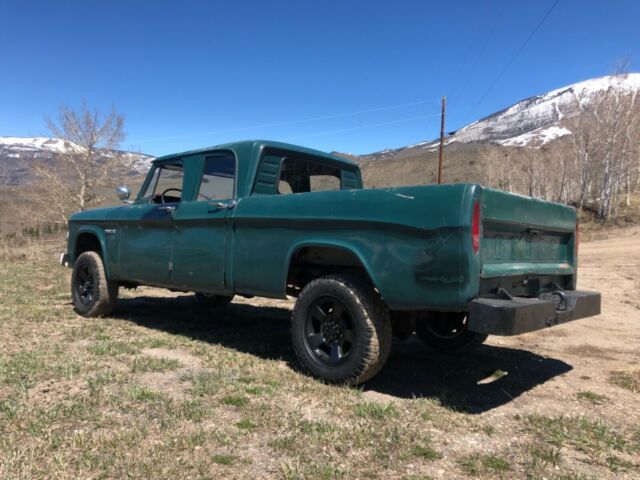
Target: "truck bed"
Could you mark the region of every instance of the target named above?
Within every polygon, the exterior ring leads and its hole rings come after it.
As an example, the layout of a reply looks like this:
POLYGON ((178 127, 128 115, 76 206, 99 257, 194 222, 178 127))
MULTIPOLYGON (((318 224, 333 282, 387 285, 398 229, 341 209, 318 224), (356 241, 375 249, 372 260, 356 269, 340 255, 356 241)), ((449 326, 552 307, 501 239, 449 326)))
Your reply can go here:
POLYGON ((288 266, 297 249, 309 246, 323 246, 347 250, 354 253, 391 309, 406 310, 424 309, 467 310, 471 300, 482 295, 489 295, 503 287, 515 288, 519 294, 535 294, 534 288, 542 289, 556 283, 567 289, 574 285, 575 265, 574 241, 575 211, 570 207, 494 190, 473 184, 457 184, 322 192, 277 196, 250 196, 240 201, 234 215, 233 263, 234 289, 241 293, 266 296, 283 296, 286 278, 281 265, 288 266), (474 204, 478 204, 481 223, 479 253, 474 253, 472 243, 472 221, 474 204), (257 263, 266 268, 255 271, 257 263))

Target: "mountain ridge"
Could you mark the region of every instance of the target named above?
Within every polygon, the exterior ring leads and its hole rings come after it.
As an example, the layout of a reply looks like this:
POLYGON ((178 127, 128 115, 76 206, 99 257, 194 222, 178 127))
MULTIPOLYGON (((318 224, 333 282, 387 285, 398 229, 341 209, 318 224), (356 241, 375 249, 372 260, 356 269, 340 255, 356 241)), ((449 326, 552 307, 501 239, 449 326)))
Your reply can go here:
MULTIPOLYGON (((485 142, 514 147, 542 147, 557 139, 571 134, 570 130, 562 124, 563 120, 579 113, 575 108, 577 101, 579 106, 585 106, 598 94, 613 88, 626 93, 640 92, 640 73, 629 73, 624 75, 609 75, 581 81, 546 92, 528 97, 500 110, 475 121, 448 135, 445 140, 446 145, 456 142, 463 143, 481 143, 485 142)), ((382 160, 386 158, 411 149, 433 151, 438 150, 438 139, 422 141, 405 147, 384 150, 357 156, 365 160, 382 160)))
MULTIPOLYGON (((30 182, 29 163, 39 161, 54 162, 57 155, 82 151, 82 147, 66 140, 52 137, 28 137, 0 136, 0 184, 9 185, 18 185, 30 182)), ((120 150, 110 150, 100 155, 104 160, 118 156, 129 168, 128 175, 136 175, 147 171, 150 162, 154 157, 145 154, 120 150)))

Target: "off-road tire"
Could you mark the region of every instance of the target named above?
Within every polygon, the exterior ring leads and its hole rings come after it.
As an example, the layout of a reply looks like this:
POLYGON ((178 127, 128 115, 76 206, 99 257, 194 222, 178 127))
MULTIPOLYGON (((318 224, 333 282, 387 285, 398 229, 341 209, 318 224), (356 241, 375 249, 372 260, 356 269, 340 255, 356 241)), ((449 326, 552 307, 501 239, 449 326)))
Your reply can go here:
POLYGON ((102 259, 99 254, 93 251, 89 251, 81 254, 75 261, 71 278, 71 287, 72 299, 76 312, 85 317, 92 317, 105 316, 112 312, 115 306, 118 294, 118 283, 107 278, 102 259), (89 279, 91 293, 85 287, 89 285, 85 280, 89 279))
POLYGON ((391 323, 388 309, 370 283, 356 277, 340 275, 332 275, 316 279, 307 284, 300 293, 293 311, 291 325, 292 344, 298 360, 303 370, 315 377, 331 383, 341 383, 355 385, 371 379, 382 369, 389 355, 392 339, 391 323), (316 301, 329 297, 337 299, 345 307, 352 326, 353 339, 350 345, 349 353, 340 365, 328 365, 320 361, 310 346, 307 333, 310 310, 316 301))
POLYGON ((225 307, 231 303, 234 297, 233 295, 229 296, 219 295, 211 295, 200 293, 195 293, 195 296, 198 303, 204 306, 215 308, 221 308, 225 307))
POLYGON ((435 316, 445 316, 449 315, 453 318, 465 318, 466 314, 455 312, 431 312, 416 321, 416 333, 421 340, 429 347, 437 351, 444 353, 459 353, 471 351, 481 345, 487 339, 488 335, 470 331, 468 330, 466 322, 459 332, 449 338, 444 338, 433 332, 428 323, 429 321, 433 321, 435 316))

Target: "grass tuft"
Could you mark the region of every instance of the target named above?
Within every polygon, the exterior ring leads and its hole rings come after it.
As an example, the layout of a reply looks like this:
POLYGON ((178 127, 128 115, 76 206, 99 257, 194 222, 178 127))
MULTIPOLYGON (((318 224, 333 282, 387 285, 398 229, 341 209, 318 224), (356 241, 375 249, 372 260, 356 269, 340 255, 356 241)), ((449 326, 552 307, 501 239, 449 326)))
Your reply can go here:
POLYGON ((238 429, 244 430, 251 431, 255 430, 256 426, 253 422, 247 419, 243 419, 235 424, 238 429))
POLYGON ((164 398, 162 394, 145 387, 134 387, 129 390, 129 395, 132 399, 136 401, 147 402, 156 402, 164 400, 164 398))
POLYGON ((188 399, 190 400, 185 400, 176 405, 168 405, 168 408, 173 415, 180 419, 187 420, 198 423, 200 422, 209 415, 209 409, 197 399, 188 399))
POLYGON ((123 341, 108 339, 103 339, 87 347, 90 352, 96 355, 103 356, 109 356, 113 357, 123 355, 130 355, 138 353, 139 349, 136 345, 123 341))
POLYGON ((222 454, 217 454, 212 456, 212 459, 213 463, 221 465, 231 465, 235 463, 237 459, 236 457, 232 455, 222 454))
POLYGON ((631 462, 627 460, 623 459, 618 456, 614 455, 610 455, 606 457, 605 462, 606 465, 611 471, 616 472, 627 471, 633 469, 635 465, 631 462))
POLYGON ((182 364, 178 360, 165 358, 160 358, 149 356, 143 356, 139 357, 134 357, 131 367, 132 373, 157 372, 162 372, 174 370, 181 368, 182 364))
POLYGON ((468 474, 474 476, 502 474, 512 469, 510 463, 504 459, 493 455, 487 455, 476 453, 465 457, 460 460, 459 464, 463 471, 468 474))
POLYGON ((357 417, 381 420, 398 416, 398 410, 391 404, 383 404, 373 401, 366 401, 355 406, 355 413, 357 417))
POLYGON ((428 445, 418 445, 411 448, 411 452, 413 456, 432 461, 439 459, 443 456, 439 453, 428 445))
POLYGON ((537 468, 555 467, 560 464, 561 458, 560 449, 542 444, 543 445, 535 445, 530 448, 529 451, 534 467, 537 468))
POLYGON ((606 396, 589 391, 579 391, 576 395, 579 399, 584 400, 597 405, 603 404, 608 398, 606 396))
POLYGON ((213 395, 219 391, 222 381, 220 372, 208 370, 200 371, 196 373, 186 375, 184 378, 192 383, 191 393, 199 397, 213 395))
POLYGON ((612 384, 620 387, 630 391, 634 393, 640 393, 640 370, 634 370, 632 371, 614 371, 610 372, 609 381, 612 384))
POLYGON ((248 398, 240 395, 228 395, 223 397, 220 401, 222 404, 231 406, 242 407, 246 406, 249 402, 248 398))
POLYGON ((542 439, 559 447, 569 444, 584 452, 589 453, 599 452, 606 449, 622 451, 627 448, 627 442, 624 437, 600 420, 592 420, 583 416, 572 417, 568 416, 548 417, 534 414, 524 417, 526 428, 542 439))

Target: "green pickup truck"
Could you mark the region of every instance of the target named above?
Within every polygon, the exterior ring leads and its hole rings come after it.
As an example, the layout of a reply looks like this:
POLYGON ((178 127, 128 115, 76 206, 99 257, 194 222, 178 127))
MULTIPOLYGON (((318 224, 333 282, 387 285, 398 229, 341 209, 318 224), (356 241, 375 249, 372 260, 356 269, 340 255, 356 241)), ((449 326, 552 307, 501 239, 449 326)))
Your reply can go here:
POLYGON ((277 298, 297 297, 291 320, 292 346, 303 370, 326 381, 355 384, 368 380, 380 371, 387 359, 393 336, 402 338, 416 333, 428 346, 446 352, 459 352, 482 343, 488 335, 517 335, 600 313, 600 293, 576 291, 578 234, 574 208, 469 184, 436 185, 364 190, 357 164, 330 154, 278 142, 244 141, 157 158, 153 163, 137 197, 130 202, 128 188, 118 187, 118 195, 125 205, 76 213, 70 218, 67 250, 60 263, 72 267, 72 299, 77 312, 88 317, 108 315, 115 305, 119 287, 147 285, 194 293, 197 301, 218 309, 230 303, 235 295, 277 298))

